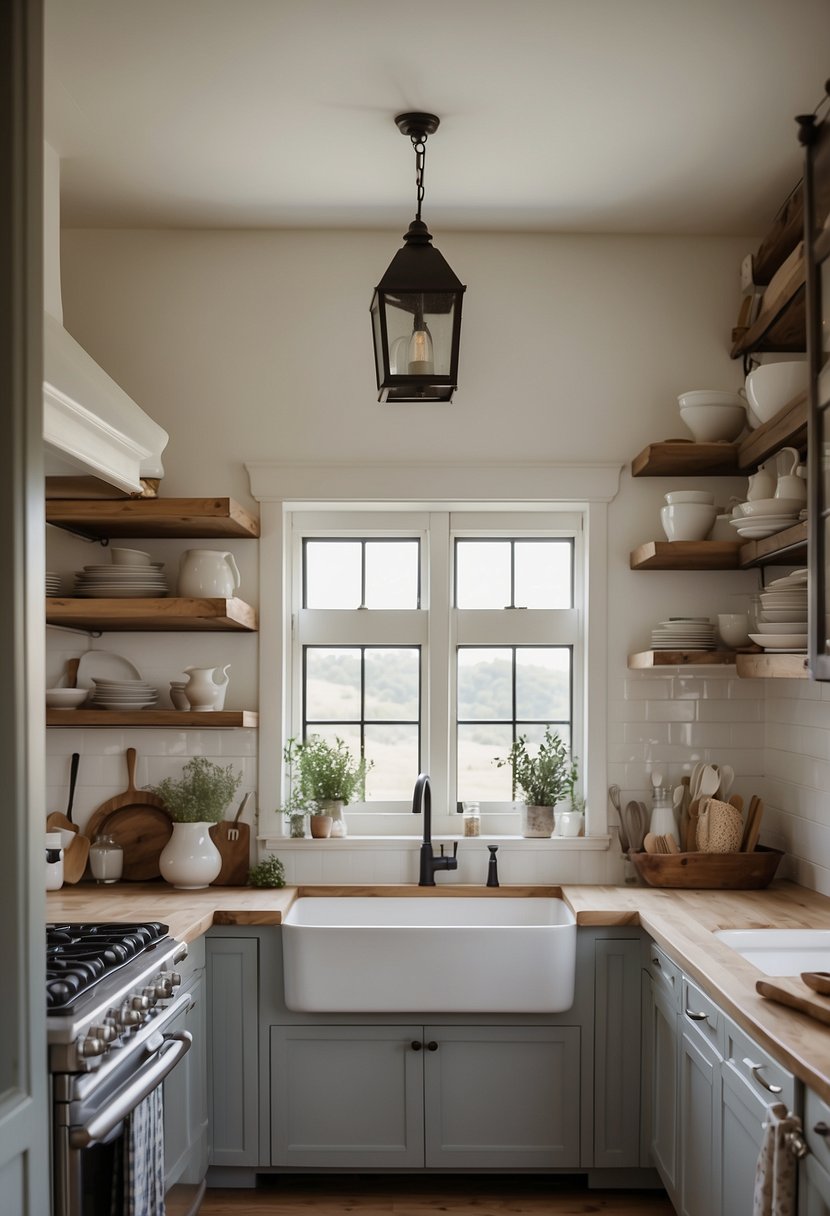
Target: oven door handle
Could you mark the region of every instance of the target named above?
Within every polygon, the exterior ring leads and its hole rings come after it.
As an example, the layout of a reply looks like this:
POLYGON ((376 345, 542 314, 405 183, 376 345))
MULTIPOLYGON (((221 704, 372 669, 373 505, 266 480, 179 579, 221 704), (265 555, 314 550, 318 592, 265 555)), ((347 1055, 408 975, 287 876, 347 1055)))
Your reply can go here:
POLYGON ((69 1144, 72 1149, 84 1149, 97 1142, 103 1141, 164 1079, 190 1049, 192 1042, 192 1034, 186 1030, 165 1035, 162 1044, 147 1063, 106 1104, 105 1108, 84 1126, 69 1128, 69 1144))

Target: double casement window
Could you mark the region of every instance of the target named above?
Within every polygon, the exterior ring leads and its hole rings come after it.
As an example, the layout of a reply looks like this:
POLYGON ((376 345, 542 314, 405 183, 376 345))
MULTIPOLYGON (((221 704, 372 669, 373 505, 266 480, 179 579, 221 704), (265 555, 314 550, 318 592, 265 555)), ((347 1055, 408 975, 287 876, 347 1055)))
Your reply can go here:
POLYGON ((284 652, 285 736, 340 738, 370 762, 364 800, 349 810, 350 834, 416 834, 411 815, 412 790, 419 771, 431 773, 434 822, 438 830, 458 831, 456 808, 462 799, 481 802, 484 832, 517 832, 509 768, 496 766, 519 734, 537 743, 549 724, 581 760, 585 755, 585 565, 583 512, 546 510, 320 510, 287 512, 284 537, 289 553, 284 600, 290 605, 291 628, 284 652))

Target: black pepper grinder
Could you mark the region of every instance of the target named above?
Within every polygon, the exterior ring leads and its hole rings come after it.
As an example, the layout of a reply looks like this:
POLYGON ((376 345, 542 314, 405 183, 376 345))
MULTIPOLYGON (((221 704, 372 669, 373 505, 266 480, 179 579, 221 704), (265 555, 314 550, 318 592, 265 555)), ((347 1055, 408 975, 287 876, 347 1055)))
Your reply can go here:
POLYGON ((499 887, 499 882, 496 855, 499 847, 490 845, 488 848, 490 854, 486 885, 488 887, 499 887))

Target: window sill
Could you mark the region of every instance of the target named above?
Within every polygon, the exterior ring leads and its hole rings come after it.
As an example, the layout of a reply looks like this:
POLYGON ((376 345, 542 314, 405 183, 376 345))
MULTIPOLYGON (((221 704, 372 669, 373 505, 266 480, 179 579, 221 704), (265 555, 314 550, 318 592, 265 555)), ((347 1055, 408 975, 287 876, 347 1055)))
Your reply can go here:
MULTIPOLYGON (((459 844, 459 852, 470 845, 482 844, 495 844, 506 852, 544 851, 557 852, 607 851, 611 843, 611 836, 530 838, 507 835, 482 835, 478 837, 433 836, 433 846, 459 844)), ((413 836, 372 836, 350 835, 344 838, 318 840, 310 837, 294 838, 277 834, 266 834, 257 838, 259 845, 268 850, 294 850, 323 847, 337 850, 352 849, 362 851, 396 851, 417 852, 422 842, 421 838, 413 836)))

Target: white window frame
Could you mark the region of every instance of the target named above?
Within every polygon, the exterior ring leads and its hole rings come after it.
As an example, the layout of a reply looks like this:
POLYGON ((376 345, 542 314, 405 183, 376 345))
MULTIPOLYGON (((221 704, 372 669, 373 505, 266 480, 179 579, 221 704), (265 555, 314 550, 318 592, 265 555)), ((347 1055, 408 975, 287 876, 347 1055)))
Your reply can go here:
MULTIPOLYGON (((281 747, 286 722, 294 721, 289 657, 292 653, 292 564, 297 558, 286 538, 294 512, 359 510, 371 515, 391 508, 422 512, 434 506, 442 511, 471 512, 477 522, 502 511, 545 512, 567 510, 581 513, 584 529, 583 636, 585 640, 582 705, 578 706, 574 687, 574 715, 580 712, 580 733, 587 749, 583 762, 584 784, 588 806, 586 835, 606 836, 607 540, 607 505, 617 493, 621 465, 602 462, 585 465, 393 465, 314 465, 249 462, 252 495, 260 502, 260 717, 259 774, 260 836, 272 838, 285 833, 277 808, 281 805, 283 781, 281 747), (481 485, 498 487, 498 495, 482 502, 481 485)), ((447 804, 449 770, 433 773, 435 831, 458 831, 455 807, 447 804)), ((444 577, 450 578, 449 533, 444 577)), ((449 704, 450 689, 433 691, 449 704)), ((350 842, 359 827, 350 814, 350 842)), ((511 532, 501 514, 501 530, 511 532)), ((420 836, 417 826, 406 835, 420 836)))

